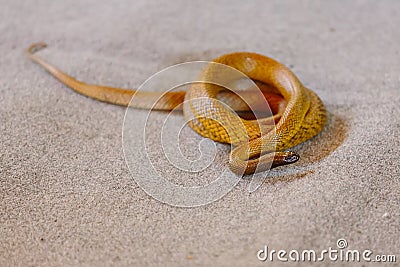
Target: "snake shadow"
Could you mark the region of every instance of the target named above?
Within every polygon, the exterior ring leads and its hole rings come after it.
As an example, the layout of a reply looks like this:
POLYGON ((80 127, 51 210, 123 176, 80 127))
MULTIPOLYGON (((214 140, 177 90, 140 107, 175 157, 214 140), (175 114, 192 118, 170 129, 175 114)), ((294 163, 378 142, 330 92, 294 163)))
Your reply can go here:
POLYGON ((310 167, 310 165, 317 163, 327 157, 340 146, 347 137, 348 130, 349 126, 345 120, 341 116, 328 112, 327 115, 327 122, 325 127, 318 135, 307 141, 290 149, 297 152, 300 156, 300 160, 294 166, 298 168, 289 168, 291 166, 279 167, 270 171, 266 180, 265 183, 272 184, 279 182, 288 182, 303 178, 309 174, 314 173, 313 167, 317 167, 315 165, 310 167))

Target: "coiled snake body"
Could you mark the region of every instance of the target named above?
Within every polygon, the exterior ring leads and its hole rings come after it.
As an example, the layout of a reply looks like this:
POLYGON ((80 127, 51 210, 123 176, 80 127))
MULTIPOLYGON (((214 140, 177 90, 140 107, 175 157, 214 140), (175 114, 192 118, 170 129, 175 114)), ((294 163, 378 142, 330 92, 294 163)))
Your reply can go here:
POLYGON ((159 92, 146 92, 88 84, 81 82, 70 76, 33 53, 47 46, 43 43, 37 43, 30 46, 27 50, 28 56, 64 84, 81 94, 102 101, 114 104, 139 108, 162 110, 172 110, 184 101, 183 110, 185 117, 193 116, 194 120, 189 121, 189 125, 199 134, 218 142, 233 144, 235 147, 229 156, 228 165, 233 172, 239 174, 249 174, 266 170, 270 168, 297 162, 299 155, 291 151, 284 151, 313 137, 322 130, 326 122, 326 110, 320 98, 312 91, 304 87, 294 74, 287 68, 273 59, 257 54, 244 52, 227 54, 213 60, 214 62, 230 66, 238 70, 256 82, 274 112, 273 116, 255 120, 241 118, 234 112, 218 101, 190 101, 199 98, 207 98, 213 100, 220 99, 236 111, 248 111, 248 106, 233 93, 211 84, 201 83, 193 84, 187 92, 170 92, 163 94, 159 92), (218 118, 217 121, 211 118, 218 118))

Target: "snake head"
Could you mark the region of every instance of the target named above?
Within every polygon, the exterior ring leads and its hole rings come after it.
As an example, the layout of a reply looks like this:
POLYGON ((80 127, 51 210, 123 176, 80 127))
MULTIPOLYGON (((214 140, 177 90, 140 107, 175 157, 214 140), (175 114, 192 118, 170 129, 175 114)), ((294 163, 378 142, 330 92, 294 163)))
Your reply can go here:
POLYGON ((274 160, 272 164, 271 168, 274 168, 280 166, 291 164, 297 162, 300 158, 300 157, 296 152, 290 151, 286 151, 288 152, 276 152, 274 156, 274 160))

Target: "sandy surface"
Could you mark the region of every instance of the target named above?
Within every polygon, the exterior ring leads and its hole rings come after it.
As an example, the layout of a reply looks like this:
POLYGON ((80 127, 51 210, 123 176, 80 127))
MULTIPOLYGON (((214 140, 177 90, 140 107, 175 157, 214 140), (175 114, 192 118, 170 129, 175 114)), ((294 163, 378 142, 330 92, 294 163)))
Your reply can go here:
MULTIPOLYGON (((341 1, 279 1, 271 2, 175 1, 171 2, 123 1, 113 5, 103 1, 2 1, 0 12, 0 130, 0 266, 7 266, 241 266, 272 265, 257 260, 256 252, 266 245, 271 249, 314 249, 318 251, 336 246, 338 238, 345 238, 350 249, 371 249, 375 254, 396 254, 400 261, 400 168, 399 164, 400 70, 400 6, 398 1, 354 1, 345 4, 341 1), (273 57, 291 68, 305 85, 317 92, 329 110, 328 126, 320 136, 296 149, 303 157, 295 165, 272 171, 260 189, 250 195, 247 190, 248 180, 242 181, 222 199, 206 206, 184 209, 163 204, 149 196, 135 183, 125 162, 122 146, 122 128, 125 109, 86 98, 71 91, 26 58, 22 52, 30 43, 44 40, 51 46, 39 54, 69 73, 87 82, 131 88, 138 86, 152 74, 174 64, 192 60, 209 60, 221 54, 236 51, 253 51, 273 57)), ((189 174, 181 173, 178 181, 191 180, 189 174)), ((188 133, 191 137, 199 141, 201 137, 188 133)))

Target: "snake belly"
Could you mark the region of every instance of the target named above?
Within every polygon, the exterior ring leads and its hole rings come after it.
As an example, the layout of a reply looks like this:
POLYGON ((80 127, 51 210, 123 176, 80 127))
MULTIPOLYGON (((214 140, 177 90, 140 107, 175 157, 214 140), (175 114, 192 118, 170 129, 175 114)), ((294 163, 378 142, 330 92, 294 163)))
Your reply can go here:
POLYGON ((287 150, 315 136, 322 130, 326 123, 326 110, 322 101, 314 92, 304 87, 295 75, 284 65, 268 57, 254 53, 239 52, 223 55, 213 60, 213 62, 229 66, 241 72, 256 82, 259 86, 265 98, 275 111, 273 115, 258 120, 241 118, 236 112, 249 111, 249 107, 233 92, 225 91, 219 86, 206 83, 195 83, 186 91, 162 93, 158 92, 147 92, 89 84, 77 80, 35 54, 39 50, 46 47, 46 43, 37 43, 30 46, 27 50, 27 55, 65 85, 79 93, 98 100, 119 105, 145 109, 166 110, 171 110, 183 103, 183 111, 185 118, 192 118, 188 122, 189 126, 200 135, 218 142, 231 144, 235 147, 229 155, 228 165, 232 172, 241 175, 264 171, 274 167, 295 163, 300 158, 297 153, 287 150), (212 101, 196 101, 200 98, 206 98, 212 101), (230 108, 221 103, 221 98, 230 108))

